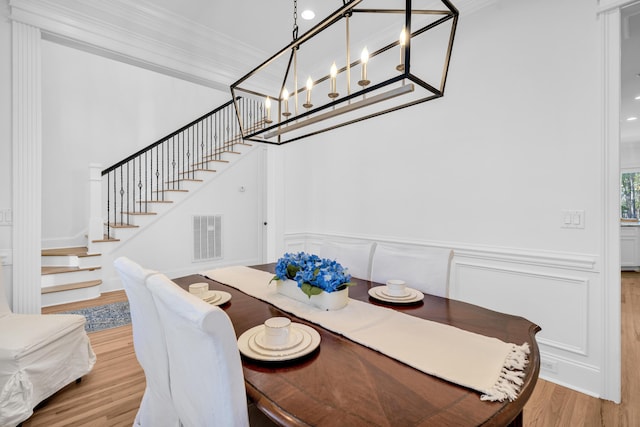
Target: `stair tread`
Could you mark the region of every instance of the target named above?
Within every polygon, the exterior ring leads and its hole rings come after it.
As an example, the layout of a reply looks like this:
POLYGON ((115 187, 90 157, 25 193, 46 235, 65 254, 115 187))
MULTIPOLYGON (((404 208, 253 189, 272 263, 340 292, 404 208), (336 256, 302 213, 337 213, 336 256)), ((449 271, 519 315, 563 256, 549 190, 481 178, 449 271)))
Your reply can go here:
POLYGON ((215 155, 213 155, 208 155, 210 156, 205 156, 204 159, 207 159, 207 162, 213 162, 226 163, 230 163, 229 160, 219 159, 212 159, 208 158, 215 155))
POLYGON ((92 280, 90 281, 78 282, 46 287, 41 288, 41 293, 44 294, 48 293, 65 291, 70 290, 79 289, 97 286, 102 284, 102 280, 92 280))
POLYGON ((175 180, 167 181, 166 180, 165 184, 170 184, 184 182, 203 182, 203 180, 199 179, 183 178, 175 180))
POLYGON ((66 248, 61 248, 43 249, 41 252, 41 256, 66 256, 89 257, 99 256, 102 254, 96 253, 88 253, 88 247, 68 247, 66 248))
MULTIPOLYGON (((197 172, 216 172, 218 171, 211 169, 207 169, 197 168, 195 169, 194 169, 187 171, 180 172, 180 174, 187 174, 197 172)), ((199 164, 194 164, 191 166, 196 166, 199 164)), ((205 161, 204 163, 206 163, 205 161)), ((200 164, 202 164, 201 162, 200 164)))
POLYGON ((121 239, 111 238, 106 235, 103 235, 103 239, 92 240, 92 243, 112 242, 119 242, 120 240, 121 239))
POLYGON ((140 226, 130 224, 122 223, 109 223, 108 226, 112 228, 137 228, 140 226))
POLYGON ((137 216, 152 215, 157 215, 157 213, 155 212, 122 212, 122 214, 130 215, 134 216, 139 215, 137 216))
POLYGON ((139 200, 141 201, 136 202, 140 204, 145 203, 173 203, 173 201, 167 200, 139 200))
POLYGON ((164 189, 162 190, 154 190, 153 193, 174 192, 189 192, 189 190, 183 189, 164 189))
POLYGON ((70 267, 66 266, 64 267, 41 267, 41 275, 59 274, 72 272, 87 271, 91 271, 101 269, 101 266, 81 267, 70 267))

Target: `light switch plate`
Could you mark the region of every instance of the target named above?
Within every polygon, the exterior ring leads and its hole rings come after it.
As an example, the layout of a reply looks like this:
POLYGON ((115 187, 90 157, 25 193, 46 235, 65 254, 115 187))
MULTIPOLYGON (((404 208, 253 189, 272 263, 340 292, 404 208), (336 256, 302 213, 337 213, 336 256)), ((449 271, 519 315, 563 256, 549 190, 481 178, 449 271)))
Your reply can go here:
POLYGON ((8 249, 4 250, 0 250, 0 265, 11 265, 12 263, 12 250, 8 249))
POLYGON ((12 225, 12 213, 11 209, 3 209, 1 210, 0 211, 0 225, 8 226, 12 225))
POLYGON ((561 216, 560 223, 562 228, 585 229, 585 214, 584 210, 561 210, 561 216))

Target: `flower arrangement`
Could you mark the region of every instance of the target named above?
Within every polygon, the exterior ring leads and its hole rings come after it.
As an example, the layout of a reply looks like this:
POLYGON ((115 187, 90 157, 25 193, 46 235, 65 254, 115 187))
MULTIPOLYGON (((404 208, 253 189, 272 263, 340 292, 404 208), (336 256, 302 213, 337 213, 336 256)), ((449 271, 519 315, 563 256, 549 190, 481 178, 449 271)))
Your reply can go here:
POLYGON ((351 277, 341 265, 334 260, 323 259, 313 254, 308 254, 304 252, 300 252, 295 254, 286 253, 283 257, 278 260, 275 270, 276 274, 271 281, 276 280, 285 280, 290 279, 296 281, 299 287, 310 299, 312 295, 318 295, 323 292, 331 293, 332 292, 342 290, 349 286, 356 285, 351 282, 351 277))

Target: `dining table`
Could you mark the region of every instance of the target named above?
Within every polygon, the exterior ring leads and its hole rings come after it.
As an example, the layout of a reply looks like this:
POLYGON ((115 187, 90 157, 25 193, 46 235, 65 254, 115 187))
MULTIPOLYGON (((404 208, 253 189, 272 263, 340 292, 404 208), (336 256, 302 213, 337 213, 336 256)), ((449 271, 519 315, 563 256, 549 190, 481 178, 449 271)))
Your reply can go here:
MULTIPOLYGON (((498 312, 465 302, 425 294, 421 301, 410 304, 388 304, 371 297, 368 290, 381 284, 352 277, 355 286, 349 286, 349 298, 399 311, 405 314, 518 345, 528 344, 530 351, 518 395, 514 400, 482 401, 479 392, 420 371, 402 362, 290 313, 228 285, 212 280, 201 274, 193 274, 172 280, 185 289, 195 282, 207 282, 210 290, 224 291, 231 295, 230 300, 221 306, 231 320, 237 337, 272 317, 287 317, 293 322, 311 327, 319 333, 321 343, 314 351, 294 360, 266 361, 243 356, 242 361, 247 395, 254 405, 278 425, 289 426, 515 426, 523 426, 523 409, 536 384, 540 366, 540 355, 535 336, 541 327, 522 317, 498 312)), ((275 263, 251 266, 258 270, 274 273, 275 263)), ((429 339, 422 336, 415 336, 415 340, 429 339)), ((426 344, 437 346, 436 342, 426 344)))

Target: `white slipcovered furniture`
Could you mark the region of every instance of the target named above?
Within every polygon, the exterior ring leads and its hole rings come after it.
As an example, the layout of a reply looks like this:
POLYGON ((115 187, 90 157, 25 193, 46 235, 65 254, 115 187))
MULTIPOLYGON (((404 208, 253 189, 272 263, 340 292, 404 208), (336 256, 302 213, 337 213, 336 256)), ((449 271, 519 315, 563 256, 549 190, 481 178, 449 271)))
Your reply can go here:
POLYGON ((134 350, 137 358, 144 371, 146 380, 146 388, 134 422, 134 426, 151 427, 177 427, 181 425, 171 397, 169 373, 169 364, 164 331, 152 296, 146 285, 146 280, 157 272, 145 269, 139 265, 125 257, 119 257, 114 262, 114 266, 120 277, 129 301, 132 325, 134 350))
POLYGON ((370 280, 370 272, 371 258, 376 244, 371 242, 349 242, 327 241, 322 244, 319 254, 320 257, 335 260, 348 270, 348 273, 357 278, 365 280, 370 280))
POLYGON ((32 416, 34 407, 65 386, 81 378, 93 368, 96 358, 84 328, 86 321, 83 315, 65 314, 35 315, 25 314, 15 314, 10 310, 2 282, 2 272, 0 268, 0 426, 15 426, 32 416))
POLYGON ((184 427, 232 426, 241 427, 249 425, 247 401, 241 362, 234 329, 230 319, 223 310, 207 303, 179 287, 165 276, 160 274, 147 277, 147 285, 153 296, 158 310, 160 321, 165 332, 169 361, 172 400, 184 427))
POLYGON ((371 280, 383 284, 388 280, 393 279, 405 280, 407 286, 435 296, 449 297, 449 272, 453 251, 445 248, 427 247, 407 249, 385 244, 378 243, 373 254, 371 269, 371 280))

